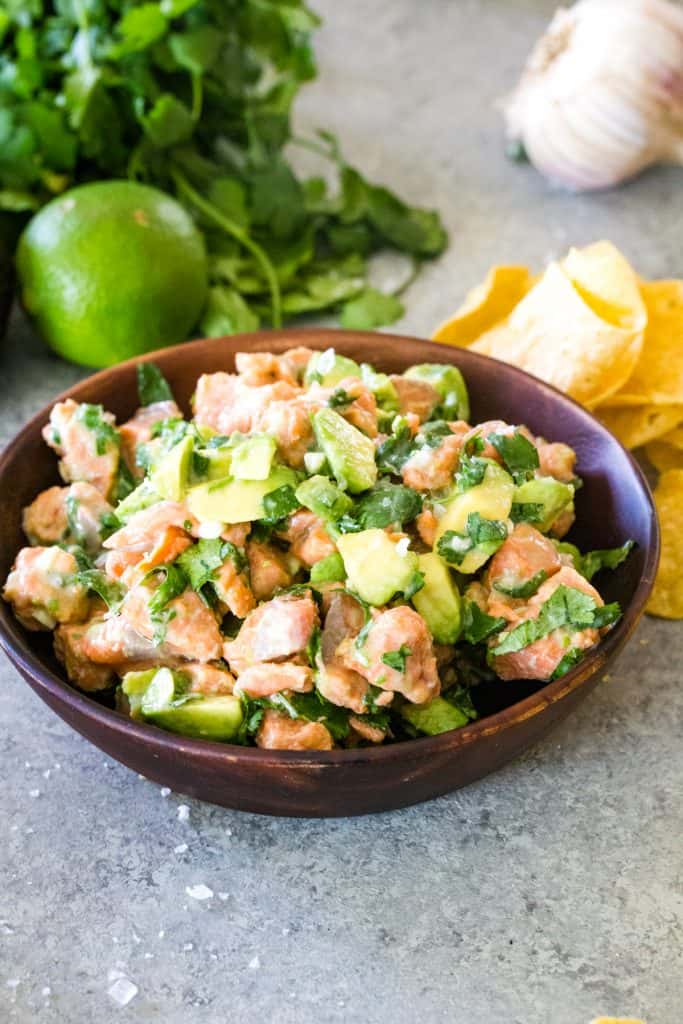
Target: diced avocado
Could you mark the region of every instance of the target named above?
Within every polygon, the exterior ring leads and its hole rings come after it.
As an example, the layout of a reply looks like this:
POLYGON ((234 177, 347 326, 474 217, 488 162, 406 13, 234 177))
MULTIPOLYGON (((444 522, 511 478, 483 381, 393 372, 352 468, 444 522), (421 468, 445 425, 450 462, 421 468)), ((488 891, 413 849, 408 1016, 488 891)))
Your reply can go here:
POLYGON ((339 485, 353 493, 358 493, 373 486, 377 478, 377 467, 375 461, 375 448, 373 442, 332 409, 326 408, 316 413, 313 419, 314 430, 318 442, 325 454, 339 485))
POLYGON ((354 360, 336 353, 332 347, 322 352, 315 352, 308 362, 304 377, 304 383, 306 387, 316 382, 325 387, 333 387, 342 380, 349 377, 361 377, 360 367, 354 360))
POLYGON ((343 560, 341 556, 338 552, 334 552, 313 565, 310 572, 310 580, 312 584, 320 584, 330 582, 337 582, 345 580, 346 574, 343 560))
POLYGON ((208 464, 207 469, 207 476, 209 481, 226 478, 230 474, 232 463, 232 455, 233 449, 227 446, 222 446, 213 448, 202 448, 199 453, 203 457, 207 460, 208 464))
POLYGON ((174 672, 167 668, 161 668, 148 672, 127 674, 141 678, 131 680, 128 684, 129 688, 143 687, 144 683, 143 676, 152 676, 141 696, 135 695, 140 702, 140 713, 145 720, 170 731, 188 736, 199 737, 221 741, 229 741, 235 738, 242 722, 243 713, 239 698, 229 695, 202 696, 188 693, 188 679, 182 672, 174 672))
MULTIPOLYGON (((506 521, 510 514, 515 486, 511 476, 496 463, 491 460, 487 466, 481 483, 469 488, 463 492, 456 492, 447 504, 445 513, 438 521, 435 546, 446 531, 451 531, 460 534, 465 533, 469 515, 476 512, 484 519, 506 521)), ((468 574, 474 573, 485 563, 492 553, 491 546, 484 545, 480 548, 476 547, 467 552, 458 568, 460 572, 468 574)))
POLYGON ((192 462, 193 444, 193 439, 192 435, 186 435, 165 454, 155 466, 149 478, 150 484, 161 497, 174 501, 181 501, 186 491, 192 462))
POLYGON ((401 541, 395 544, 382 529, 369 529, 362 532, 343 535, 337 539, 337 544, 344 563, 349 588, 355 591, 364 601, 376 606, 383 606, 397 593, 407 590, 413 582, 418 568, 418 558, 415 553, 405 548, 401 541))
POLYGON ((268 478, 277 447, 277 443, 274 437, 266 434, 250 436, 237 444, 233 450, 232 459, 231 474, 235 479, 261 481, 268 478))
POLYGON ((412 602, 417 611, 424 618, 433 637, 438 643, 451 644, 458 640, 462 625, 462 599, 455 585, 450 571, 441 558, 435 553, 427 553, 418 555, 418 569, 424 576, 424 586, 412 596, 412 602))
POLYGON ((244 480, 236 480, 231 477, 209 482, 192 488, 187 492, 187 502, 189 511, 201 521, 232 523, 253 521, 264 517, 263 500, 264 496, 277 489, 286 485, 296 487, 298 480, 296 473, 287 467, 278 467, 273 470, 268 478, 262 481, 244 480))
POLYGON ((552 542, 559 554, 568 554, 573 559, 575 569, 581 564, 582 555, 578 547, 570 542, 553 540, 552 542))
POLYGON ((409 368, 404 374, 407 378, 422 380, 431 384, 441 397, 441 408, 444 419, 451 420, 469 420, 470 410, 468 394, 464 379, 459 369, 453 365, 431 364, 420 364, 409 368))
POLYGON ((324 453, 315 451, 309 451, 304 454, 304 468, 307 474, 313 475, 325 472, 325 467, 329 468, 324 453))
POLYGON ((420 705, 406 703, 400 709, 401 716, 419 731, 427 735, 435 735, 457 729, 468 724, 469 718, 464 712, 450 703, 442 697, 436 697, 427 703, 420 705))
POLYGON ((124 523, 135 514, 161 501, 161 495, 154 489, 149 480, 145 480, 116 506, 116 515, 119 520, 124 523))
POLYGON ((398 394, 393 383, 387 374, 375 371, 373 367, 366 363, 362 363, 360 367, 362 382, 373 392, 378 406, 385 412, 398 412, 399 408, 398 394))
POLYGON ((301 482, 296 490, 296 499, 305 507, 326 521, 336 521, 353 507, 353 500, 326 476, 315 476, 301 482))
POLYGON ((513 497, 513 503, 520 505, 537 505, 542 507, 536 510, 540 518, 533 520, 532 525, 542 532, 548 531, 559 514, 573 505, 574 489, 571 484, 561 482, 551 477, 541 477, 531 479, 523 483, 516 488, 513 497))
POLYGON ((126 673, 122 680, 121 686, 123 693, 127 696, 130 712, 130 716, 136 718, 140 717, 142 699, 152 680, 159 670, 155 667, 147 670, 130 672, 126 673))

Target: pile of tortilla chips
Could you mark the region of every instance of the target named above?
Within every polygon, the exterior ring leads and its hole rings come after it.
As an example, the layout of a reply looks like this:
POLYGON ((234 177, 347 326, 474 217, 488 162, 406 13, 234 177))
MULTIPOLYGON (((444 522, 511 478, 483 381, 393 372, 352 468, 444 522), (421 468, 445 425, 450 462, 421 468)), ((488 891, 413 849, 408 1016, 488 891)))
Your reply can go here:
POLYGON ((501 266, 492 268, 485 281, 470 292, 457 313, 435 331, 435 341, 469 348, 517 366, 562 390, 592 410, 629 449, 643 446, 650 461, 662 473, 655 495, 663 533, 662 563, 648 611, 667 618, 683 618, 683 574, 674 570, 683 563, 683 280, 642 281, 625 258, 611 243, 602 241, 583 249, 572 249, 561 262, 553 262, 536 278, 525 266, 501 266))

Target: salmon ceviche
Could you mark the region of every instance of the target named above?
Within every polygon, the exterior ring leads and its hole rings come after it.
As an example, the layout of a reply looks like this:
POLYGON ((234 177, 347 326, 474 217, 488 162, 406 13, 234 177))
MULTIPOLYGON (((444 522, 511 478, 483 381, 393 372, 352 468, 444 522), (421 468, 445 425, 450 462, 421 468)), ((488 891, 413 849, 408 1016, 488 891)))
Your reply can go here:
POLYGON ((525 426, 496 420, 472 425, 465 380, 452 365, 422 364, 390 376, 336 352, 297 348, 281 354, 246 352, 236 355, 236 371, 207 374, 197 380, 190 419, 184 416, 161 373, 152 362, 138 365, 139 410, 122 425, 99 405, 58 402, 44 430, 44 440, 57 453, 63 486, 49 487, 23 511, 23 528, 29 544, 19 552, 2 592, 26 630, 54 631, 54 650, 73 686, 113 703, 121 712, 178 734, 273 749, 326 750, 404 740, 460 728, 477 717, 477 687, 483 681, 554 680, 579 662, 621 615, 617 603, 606 604, 591 580, 599 570, 617 567, 632 546, 584 553, 564 539, 575 519, 574 496, 580 485, 574 451, 564 443, 535 436, 525 426))

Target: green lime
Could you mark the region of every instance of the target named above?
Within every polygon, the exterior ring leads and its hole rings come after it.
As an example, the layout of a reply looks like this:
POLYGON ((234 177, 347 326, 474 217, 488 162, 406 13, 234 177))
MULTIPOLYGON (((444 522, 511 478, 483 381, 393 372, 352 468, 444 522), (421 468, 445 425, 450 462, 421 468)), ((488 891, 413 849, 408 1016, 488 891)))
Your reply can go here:
POLYGON ((105 181, 76 187, 48 203, 28 224, 19 241, 16 260, 23 302, 47 344, 63 357, 86 366, 103 367, 185 339, 198 318, 207 296, 207 261, 203 239, 188 213, 172 198, 156 189, 129 181, 105 181))

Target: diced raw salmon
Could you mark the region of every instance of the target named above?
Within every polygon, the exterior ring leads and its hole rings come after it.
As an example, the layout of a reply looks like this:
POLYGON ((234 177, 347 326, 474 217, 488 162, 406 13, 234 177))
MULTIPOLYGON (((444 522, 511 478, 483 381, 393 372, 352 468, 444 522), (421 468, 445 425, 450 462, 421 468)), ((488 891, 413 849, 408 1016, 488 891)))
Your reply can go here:
POLYGON ((134 416, 119 427, 119 433, 121 440, 121 454, 133 476, 141 479, 144 475, 144 471, 136 464, 136 450, 138 445, 147 443, 152 439, 153 428, 155 424, 164 420, 174 418, 182 419, 182 414, 175 402, 171 400, 165 400, 142 407, 137 410, 134 416))
POLYGON ((325 611, 324 624, 321 635, 321 650, 323 659, 326 664, 331 664, 335 658, 337 650, 344 640, 357 636, 363 626, 365 619, 363 610, 360 604, 350 595, 341 590, 337 587, 329 595, 326 600, 324 606, 325 611))
POLYGON ((377 420, 377 403, 374 395, 362 381, 354 376, 341 380, 334 390, 344 391, 352 401, 347 405, 342 405, 337 410, 343 418, 367 436, 373 438, 378 435, 377 420))
POLYGON ((233 694, 235 679, 228 670, 211 664, 194 662, 180 664, 179 669, 190 677, 190 692, 197 693, 207 696, 233 694))
POLYGON ((246 547, 249 569, 251 588, 256 601, 269 600, 277 590, 289 586, 292 581, 293 577, 289 570, 286 555, 269 543, 258 541, 248 541, 246 547))
POLYGON ((188 534, 197 528, 196 522, 182 503, 170 501, 162 501, 132 515, 126 524, 104 541, 103 548, 110 550, 129 550, 139 552, 141 557, 151 551, 158 543, 160 534, 170 526, 185 530, 188 534))
POLYGON ((146 668, 162 663, 168 664, 173 662, 173 657, 165 645, 157 646, 140 634, 120 615, 99 614, 88 621, 87 628, 80 641, 80 654, 93 663, 113 666, 121 673, 133 669, 133 667, 146 668))
POLYGON ((277 440, 279 456, 289 465, 295 468, 301 468, 304 463, 304 456, 313 443, 313 430, 308 405, 285 399, 281 401, 272 401, 257 417, 257 429, 273 436, 277 440))
POLYGON ((137 572, 140 579, 155 567, 173 562, 180 554, 193 544, 191 536, 181 527, 174 525, 164 527, 153 548, 137 565, 137 572))
POLYGON ((564 509, 553 522, 549 532, 551 536, 559 540, 567 534, 574 522, 576 517, 573 504, 564 509))
POLYGON ((521 523, 516 525, 491 560, 486 575, 486 583, 492 588, 498 585, 506 589, 513 589, 529 581, 537 574, 543 570, 549 578, 560 569, 561 565, 558 553, 553 543, 532 526, 526 523, 521 523))
POLYGON ((322 723, 305 721, 300 719, 292 719, 285 715, 269 709, 265 713, 256 735, 256 745, 265 749, 294 750, 331 750, 334 746, 332 736, 322 723))
POLYGON ((199 426, 209 426, 225 436, 237 431, 245 433, 262 428, 257 426, 260 417, 273 402, 293 399, 300 390, 284 381, 258 387, 249 387, 236 375, 220 372, 199 377, 194 398, 195 418, 199 426))
POLYGON ((112 507, 95 487, 85 482, 78 482, 66 487, 52 487, 44 491, 23 511, 23 529, 32 545, 48 545, 62 542, 82 545, 89 553, 95 553, 101 547, 102 517, 113 512, 112 507))
POLYGON ((349 719, 349 724, 356 734, 363 740, 373 743, 381 743, 384 739, 386 735, 386 731, 367 722, 352 714, 349 719))
POLYGON ((345 667, 342 663, 333 663, 321 668, 316 677, 316 685, 321 694, 329 701, 339 706, 348 708, 362 715, 367 709, 365 700, 369 685, 367 679, 352 669, 345 667))
POLYGON ((437 448, 425 446, 414 452, 402 467, 402 477, 405 484, 413 489, 421 491, 442 489, 450 485, 457 467, 462 446, 462 438, 457 434, 445 436, 437 448))
MULTIPOLYGON (((168 604, 164 612, 164 646, 172 655, 201 662, 218 660, 222 654, 222 638, 214 615, 194 591, 186 590, 168 604)), ((156 589, 153 581, 137 585, 128 592, 122 604, 120 614, 137 633, 153 642, 160 625, 152 620, 148 604, 156 589)))
POLYGON ((424 619, 415 611, 407 606, 398 606, 386 610, 373 613, 373 621, 362 649, 358 650, 355 644, 347 640, 344 645, 343 661, 346 665, 363 675, 372 684, 385 690, 402 693, 410 702, 423 703, 438 695, 440 691, 440 685, 432 639, 424 619), (382 660, 384 655, 399 651, 402 647, 408 649, 405 655, 405 671, 392 667, 382 660))
POLYGON ((416 525, 418 533, 420 537, 427 547, 432 548, 436 540, 436 535, 438 523, 437 517, 431 508, 424 508, 418 515, 416 519, 416 525))
POLYGON ((12 604, 15 615, 26 628, 33 631, 52 630, 59 623, 82 622, 87 618, 90 608, 86 587, 77 581, 78 565, 73 555, 57 546, 47 547, 36 546, 22 549, 17 556, 13 567, 7 579, 2 595, 7 602, 12 604))
MULTIPOLYGON (((586 650, 598 643, 599 631, 591 628, 579 630, 569 625, 555 630, 520 651, 493 657, 493 668, 501 679, 528 679, 549 680, 565 653, 572 649, 586 650)), ((525 620, 537 618, 541 608, 560 585, 579 590, 588 595, 601 607, 604 603, 599 594, 585 578, 568 566, 563 566, 551 578, 544 583, 529 601, 525 610, 518 615, 512 627, 525 620)), ((489 642, 493 649, 504 634, 500 634, 489 642)))
POLYGON ((260 697, 265 697, 281 691, 302 692, 310 692, 313 688, 313 670, 307 666, 294 664, 287 662, 272 662, 253 665, 240 674, 237 680, 236 689, 253 698, 260 697))
POLYGON ((251 521, 244 523, 240 523, 227 525, 221 534, 221 538, 232 543, 239 548, 244 549, 247 538, 251 531, 252 525, 251 521))
POLYGON ((111 665, 94 663, 83 651, 83 641, 93 620, 81 624, 59 625, 54 634, 54 648, 57 659, 63 664, 70 681, 84 691, 93 692, 109 688, 115 680, 115 670, 111 665))
POLYGON ((302 347, 289 350, 280 356, 272 353, 250 352, 237 353, 235 357, 236 369, 243 382, 250 387, 256 387, 283 381, 296 386, 312 354, 312 350, 302 347))
POLYGON ((110 497, 117 475, 120 458, 120 438, 114 430, 115 418, 111 413, 103 412, 100 418, 105 429, 99 432, 86 424, 85 420, 88 407, 69 399, 55 405, 50 414, 50 421, 43 430, 43 439, 61 458, 59 465, 60 474, 66 483, 82 481, 90 483, 106 498, 110 497), (110 429, 111 435, 106 437, 106 427, 110 429))
POLYGON ((235 639, 224 644, 224 656, 233 671, 238 675, 254 664, 285 659, 304 651, 318 622, 318 614, 316 604, 310 596, 281 596, 261 605, 248 615, 235 639))
POLYGON ((537 442, 541 474, 553 477, 561 482, 570 483, 575 477, 576 452, 569 446, 560 442, 549 443, 540 437, 537 442))
POLYGON ((391 375, 390 379, 396 390, 398 397, 400 414, 412 413, 416 414, 422 422, 427 421, 440 401, 440 396, 436 389, 426 381, 404 377, 399 375, 391 375))
POLYGON ((290 544, 290 552, 307 567, 311 567, 324 558, 337 551, 336 546, 326 530, 324 522, 312 512, 306 509, 300 509, 290 516, 285 530, 277 535, 290 544))
POLYGON ((241 619, 245 618, 256 606, 256 600, 245 573, 237 570, 232 559, 228 558, 216 572, 213 582, 214 588, 219 598, 227 607, 232 614, 241 619))

